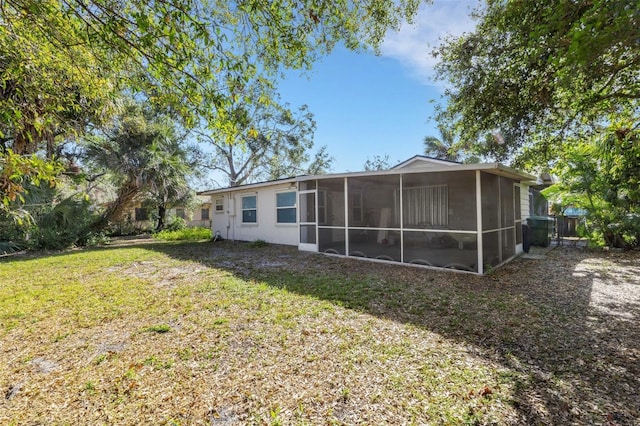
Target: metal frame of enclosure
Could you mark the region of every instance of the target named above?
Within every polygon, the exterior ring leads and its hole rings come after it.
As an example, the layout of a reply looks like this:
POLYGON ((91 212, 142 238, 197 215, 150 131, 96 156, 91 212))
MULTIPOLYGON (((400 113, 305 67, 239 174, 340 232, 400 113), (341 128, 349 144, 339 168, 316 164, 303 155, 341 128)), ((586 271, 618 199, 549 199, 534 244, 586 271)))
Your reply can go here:
POLYGON ((500 164, 492 164, 480 169, 476 166, 458 167, 454 170, 420 171, 406 171, 396 170, 321 176, 304 176, 298 178, 298 219, 300 234, 299 249, 353 257, 458 270, 482 274, 514 257, 522 243, 520 191, 520 183, 528 177, 500 164))

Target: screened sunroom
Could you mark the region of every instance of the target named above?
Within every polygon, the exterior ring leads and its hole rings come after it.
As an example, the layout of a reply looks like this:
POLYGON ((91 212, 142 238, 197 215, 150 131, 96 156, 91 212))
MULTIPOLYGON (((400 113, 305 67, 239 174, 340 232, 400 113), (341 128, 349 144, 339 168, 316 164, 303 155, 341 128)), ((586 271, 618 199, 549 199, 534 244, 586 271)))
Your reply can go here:
POLYGON ((458 270, 482 274, 488 270, 509 260, 522 250, 521 182, 531 177, 496 163, 476 165, 457 165, 453 167, 441 167, 436 170, 396 170, 298 178, 298 202, 300 238, 299 249, 353 257, 458 270))

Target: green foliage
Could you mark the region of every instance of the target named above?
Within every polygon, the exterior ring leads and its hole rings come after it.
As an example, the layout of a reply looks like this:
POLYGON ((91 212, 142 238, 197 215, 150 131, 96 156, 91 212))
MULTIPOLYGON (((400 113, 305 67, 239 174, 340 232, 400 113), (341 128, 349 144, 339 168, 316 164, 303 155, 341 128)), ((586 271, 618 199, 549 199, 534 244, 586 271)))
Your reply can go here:
POLYGON ((25 86, 5 98, 3 121, 13 128, 24 119, 34 131, 27 132, 35 142, 45 129, 39 123, 51 124, 66 123, 55 115, 78 113, 91 118, 99 117, 105 102, 114 90, 125 88, 133 92, 147 93, 152 102, 170 108, 192 122, 199 116, 215 116, 217 108, 226 104, 239 91, 227 90, 233 86, 238 89, 258 72, 276 76, 283 68, 308 68, 317 57, 330 51, 340 41, 353 50, 369 45, 375 48, 380 45, 387 30, 414 16, 420 2, 413 0, 400 2, 380 1, 348 2, 344 0, 326 2, 289 0, 240 2, 216 2, 202 1, 149 3, 141 0, 114 2, 102 0, 88 1, 18 0, 9 2, 0 9, 0 40, 2 51, 13 54, 2 71, 4 86, 17 82, 25 86), (18 100, 35 98, 40 92, 47 103, 39 110, 23 109, 18 100))
POLYGON ((542 192, 552 201, 564 207, 571 206, 584 209, 588 212, 587 218, 588 234, 595 244, 603 243, 610 246, 626 248, 640 247, 640 140, 637 129, 632 128, 627 120, 613 123, 588 139, 569 141, 553 172, 560 177, 560 182, 542 192))
MULTIPOLYGON (((101 0, 15 0, 2 3, 0 9, 0 141, 0 151, 4 156, 9 148, 19 155, 43 151, 51 159, 59 149, 60 143, 104 124, 118 112, 120 96, 124 93, 145 99, 159 109, 182 119, 187 127, 195 126, 202 117, 228 139, 236 136, 234 104, 252 96, 246 89, 248 82, 258 79, 275 80, 285 68, 308 69, 318 57, 331 51, 338 42, 350 48, 379 47, 388 29, 398 28, 402 21, 412 19, 417 11, 420 0, 387 1, 367 0, 363 1, 269 0, 230 2, 212 2, 205 0, 158 2, 138 0, 113 1, 101 0)), ((265 106, 271 104, 270 94, 262 93, 254 101, 265 106)), ((2 198, 11 197, 22 188, 16 185, 10 192, 3 187, 2 198)))
POLYGON ((367 157, 363 167, 365 171, 372 171, 387 170, 391 168, 390 159, 389 154, 385 154, 383 157, 378 155, 374 155, 371 159, 367 157))
POLYGON ((248 243, 248 246, 252 248, 262 248, 268 246, 268 244, 265 240, 259 239, 257 239, 253 241, 248 243))
POLYGON ((31 214, 34 218, 34 224, 27 230, 29 237, 27 244, 32 249, 44 249, 61 250, 76 245, 86 245, 88 240, 95 241, 97 236, 91 234, 89 230, 90 225, 95 219, 93 215, 89 210, 89 202, 83 197, 71 197, 62 200, 52 205, 42 205, 33 209, 31 214))
POLYGON ((22 246, 12 241, 0 241, 0 255, 9 254, 17 252, 21 250, 22 246))
POLYGON ((438 128, 440 132, 440 138, 433 136, 426 136, 424 139, 424 154, 427 156, 443 160, 454 161, 459 161, 461 156, 459 151, 460 147, 456 145, 454 132, 442 125, 439 125, 438 128))
POLYGON ((567 138, 591 132, 594 124, 612 120, 611 116, 631 119, 637 128, 640 93, 640 22, 634 2, 598 0, 588 2, 571 0, 526 2, 490 0, 478 14, 479 21, 475 30, 460 37, 448 39, 438 50, 440 61, 438 68, 439 77, 449 83, 447 108, 439 112, 439 121, 454 129, 462 141, 475 141, 476 152, 500 159, 518 157, 517 166, 545 165, 561 152, 567 138))
POLYGON ((316 126, 313 116, 308 110, 306 105, 299 108, 297 112, 292 111, 287 104, 281 105, 277 103, 278 96, 269 82, 257 78, 251 85, 244 89, 245 96, 236 98, 214 121, 208 121, 206 131, 199 132, 200 141, 214 148, 214 152, 208 167, 223 174, 228 180, 231 187, 261 180, 274 180, 299 174, 319 174, 325 172, 331 165, 332 160, 326 152, 326 147, 322 147, 312 160, 309 153, 313 146, 313 137, 316 126), (264 97, 271 100, 265 103, 264 97))
POLYGON ((49 181, 39 181, 39 186, 31 183, 25 184, 24 192, 20 195, 20 200, 16 200, 7 211, 0 211, 0 241, 3 241, 5 246, 12 245, 19 248, 60 250, 76 245, 85 245, 90 235, 89 226, 96 219, 89 209, 90 204, 87 198, 79 193, 64 197, 58 187, 51 187, 49 181), (29 220, 19 220, 15 218, 18 211, 29 220))
POLYGON ((76 18, 70 10, 65 10, 60 2, 52 0, 36 1, 14 1, 6 3, 0 9, 0 45, 3 53, 0 65, 0 137, 5 147, 8 142, 16 154, 30 154, 46 147, 50 157, 53 152, 53 145, 58 135, 72 135, 82 130, 88 120, 98 125, 113 109, 113 99, 118 85, 113 74, 119 61, 108 61, 108 52, 93 39, 95 35, 76 18))
POLYGON ((147 104, 132 102, 126 105, 123 111, 109 127, 103 130, 101 135, 89 138, 86 142, 86 163, 97 173, 101 173, 110 178, 111 182, 117 189, 117 198, 106 210, 100 220, 94 225, 94 229, 100 230, 112 222, 118 221, 126 209, 139 199, 145 200, 147 205, 157 211, 158 229, 163 229, 166 209, 174 205, 188 203, 194 193, 188 187, 187 180, 193 169, 190 165, 187 152, 183 147, 183 141, 186 135, 169 116, 159 113, 147 104))
POLYGON ((172 230, 164 230, 153 234, 153 238, 156 239, 166 241, 177 241, 188 240, 192 241, 207 240, 212 238, 212 234, 211 230, 207 228, 197 227, 193 227, 191 228, 186 228, 178 230, 170 231, 172 230))
POLYGON ((99 246, 108 245, 111 241, 110 237, 104 232, 89 232, 85 237, 82 245, 88 247, 92 247, 99 246))
POLYGON ((152 332, 156 333, 161 334, 169 332, 172 328, 168 325, 164 324, 160 324, 156 325, 153 325, 145 328, 144 331, 148 332, 152 332))
POLYGON ((183 219, 179 217, 173 217, 166 228, 166 230, 171 231, 176 231, 185 229, 187 225, 185 219, 183 219))
POLYGON ((25 211, 21 208, 25 201, 25 194, 28 193, 28 187, 38 187, 42 184, 52 188, 55 186, 55 179, 62 171, 62 167, 60 163, 53 161, 46 161, 36 155, 25 156, 14 153, 10 148, 5 151, 0 153, 0 195, 1 199, 0 208, 0 212, 8 213, 13 215, 17 222, 21 223, 24 218, 28 216, 25 211))

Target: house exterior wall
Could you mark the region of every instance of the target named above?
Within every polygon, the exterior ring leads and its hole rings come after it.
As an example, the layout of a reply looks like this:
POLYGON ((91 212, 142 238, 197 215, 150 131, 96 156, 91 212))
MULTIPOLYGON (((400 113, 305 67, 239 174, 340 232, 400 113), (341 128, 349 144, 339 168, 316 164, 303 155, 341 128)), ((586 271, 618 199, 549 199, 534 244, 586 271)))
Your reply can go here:
POLYGON ((168 209, 167 214, 168 223, 172 222, 170 218, 180 217, 185 220, 187 227, 202 227, 209 228, 211 227, 212 207, 209 197, 204 197, 200 196, 198 204, 194 207, 177 206, 168 209))
MULTIPOLYGON (((529 198, 529 185, 525 183, 520 183, 520 199, 515 201, 520 203, 521 213, 521 225, 527 223, 526 220, 529 216, 530 207, 529 198)), ((524 252, 524 247, 522 242, 516 245, 516 253, 520 254, 524 252)))
POLYGON ((138 202, 128 207, 123 212, 118 225, 125 228, 129 226, 136 230, 147 230, 152 228, 155 224, 151 216, 156 212, 151 209, 145 207, 140 203, 138 202), (146 215, 146 219, 138 220, 140 215, 146 215))
POLYGON ((211 228, 214 235, 218 232, 224 239, 243 241, 263 240, 269 243, 289 245, 299 245, 297 217, 295 223, 278 223, 277 218, 276 198, 278 193, 296 192, 295 188, 289 182, 265 187, 242 189, 211 195, 212 212, 211 217, 211 228), (243 223, 243 197, 251 197, 256 196, 255 213, 256 223, 243 223), (216 203, 222 202, 222 210, 216 209, 216 203))
POLYGON ((520 198, 523 223, 525 223, 526 219, 530 216, 530 192, 529 185, 523 183, 519 184, 521 187, 520 198))
POLYGON ((529 209, 528 186, 520 182, 530 177, 502 166, 489 164, 476 168, 466 165, 433 169, 404 167, 389 171, 301 177, 210 191, 212 210, 212 232, 226 239, 244 241, 263 240, 270 243, 296 245, 301 249, 363 258, 461 270, 481 274, 508 261, 522 250, 521 223, 529 209), (280 195, 289 200, 289 209, 283 214, 280 195), (306 218, 301 223, 300 214, 306 218))
POLYGON ((196 207, 190 220, 187 220, 187 226, 192 227, 204 227, 209 228, 211 225, 212 210, 211 203, 207 202, 208 203, 203 203, 196 207))

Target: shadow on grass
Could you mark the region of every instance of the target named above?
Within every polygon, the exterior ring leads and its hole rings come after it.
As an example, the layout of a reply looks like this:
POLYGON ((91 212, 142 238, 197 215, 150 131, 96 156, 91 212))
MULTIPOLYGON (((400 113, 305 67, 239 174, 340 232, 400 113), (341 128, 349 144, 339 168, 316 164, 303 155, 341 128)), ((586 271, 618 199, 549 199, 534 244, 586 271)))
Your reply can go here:
POLYGON ((512 404, 518 411, 521 424, 592 424, 631 425, 640 422, 640 308, 640 258, 638 254, 616 254, 594 253, 568 248, 554 249, 545 260, 518 259, 486 277, 368 262, 299 252, 295 248, 276 246, 252 248, 245 243, 168 243, 146 244, 138 247, 163 253, 175 259, 197 262, 208 267, 226 270, 243 279, 255 279, 277 288, 325 300, 372 315, 420 327, 475 347, 476 355, 501 364, 508 369, 511 381, 517 384, 512 404))

